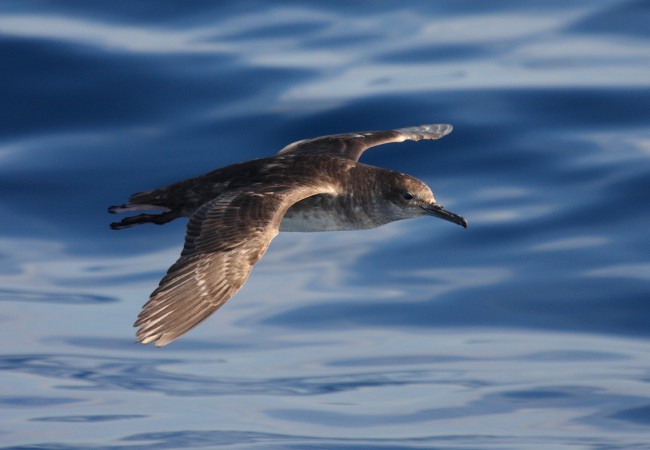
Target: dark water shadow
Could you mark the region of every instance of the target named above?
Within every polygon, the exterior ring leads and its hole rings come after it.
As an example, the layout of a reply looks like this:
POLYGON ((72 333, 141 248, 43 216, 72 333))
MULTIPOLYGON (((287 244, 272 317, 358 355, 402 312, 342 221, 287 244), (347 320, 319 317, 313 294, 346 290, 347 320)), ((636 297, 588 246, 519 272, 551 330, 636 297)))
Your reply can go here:
POLYGON ((67 384, 58 388, 67 391, 98 391, 125 390, 141 392, 155 392, 171 396, 195 397, 229 395, 235 392, 239 395, 307 396, 349 391, 366 387, 399 386, 422 382, 420 372, 413 370, 402 370, 353 373, 331 376, 301 376, 263 379, 221 376, 217 377, 199 376, 179 370, 173 371, 164 370, 161 366, 191 367, 194 362, 188 359, 132 358, 97 357, 60 354, 36 354, 32 355, 10 355, 0 357, 0 371, 29 374, 51 379, 66 380, 67 384))
POLYGON ((0 289, 0 302, 7 301, 26 303, 39 303, 62 304, 74 304, 85 305, 113 303, 119 301, 117 298, 99 295, 81 294, 74 292, 67 293, 53 292, 46 292, 23 290, 0 289))
POLYGON ((622 2, 592 14, 583 19, 578 21, 570 26, 567 31, 578 33, 603 35, 604 34, 609 34, 633 37, 650 36, 650 30, 647 25, 650 21, 650 7, 646 1, 642 0, 628 1, 622 2))

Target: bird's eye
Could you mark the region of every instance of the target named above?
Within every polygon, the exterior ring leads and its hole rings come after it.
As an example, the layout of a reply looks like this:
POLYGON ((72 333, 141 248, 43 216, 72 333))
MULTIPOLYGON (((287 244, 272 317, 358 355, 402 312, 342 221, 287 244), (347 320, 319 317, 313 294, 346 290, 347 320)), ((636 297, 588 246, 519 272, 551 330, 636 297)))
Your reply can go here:
POLYGON ((415 197, 410 193, 407 192, 403 194, 403 199, 409 201, 407 200, 411 200, 415 197))

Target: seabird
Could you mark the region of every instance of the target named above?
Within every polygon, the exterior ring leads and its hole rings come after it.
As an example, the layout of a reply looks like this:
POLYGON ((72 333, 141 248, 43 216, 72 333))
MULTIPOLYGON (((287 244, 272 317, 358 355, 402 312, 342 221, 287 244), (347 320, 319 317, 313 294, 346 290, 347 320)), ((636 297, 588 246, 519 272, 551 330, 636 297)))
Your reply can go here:
POLYGON ((142 309, 134 326, 138 327, 137 340, 143 344, 166 345, 189 331, 217 310, 243 286, 253 266, 264 254, 272 239, 281 231, 301 231, 305 232, 370 229, 395 221, 429 215, 466 227, 468 222, 462 217, 446 210, 437 203, 431 190, 426 184, 407 174, 359 163, 360 155, 369 148, 386 143, 439 139, 453 131, 449 124, 433 124, 391 130, 338 134, 297 141, 285 147, 274 156, 235 164, 161 188, 133 194, 126 205, 108 207, 111 214, 148 210, 162 211, 158 214, 141 213, 110 224, 111 229, 120 229, 145 223, 163 224, 180 217, 189 217, 184 246, 179 259, 171 266, 142 309))

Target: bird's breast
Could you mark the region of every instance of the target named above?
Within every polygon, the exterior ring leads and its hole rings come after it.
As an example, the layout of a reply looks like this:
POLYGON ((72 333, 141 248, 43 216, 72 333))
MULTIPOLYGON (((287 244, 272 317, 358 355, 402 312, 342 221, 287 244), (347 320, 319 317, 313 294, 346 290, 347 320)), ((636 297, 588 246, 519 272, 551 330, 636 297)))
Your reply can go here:
POLYGON ((293 205, 286 213, 281 223, 280 231, 289 232, 306 232, 329 231, 356 230, 373 228, 385 223, 378 222, 367 205, 358 204, 351 198, 344 196, 333 196, 324 194, 307 198, 293 205))

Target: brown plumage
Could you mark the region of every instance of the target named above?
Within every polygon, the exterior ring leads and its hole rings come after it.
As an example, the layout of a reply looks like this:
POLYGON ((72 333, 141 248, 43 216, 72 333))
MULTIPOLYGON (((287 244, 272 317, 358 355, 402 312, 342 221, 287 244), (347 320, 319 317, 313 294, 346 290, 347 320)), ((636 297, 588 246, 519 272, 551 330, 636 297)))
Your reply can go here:
POLYGON ((111 228, 118 229, 144 223, 164 224, 179 217, 189 217, 185 242, 180 258, 170 268, 142 310, 135 324, 139 342, 146 344, 153 342, 158 346, 166 345, 199 324, 220 307, 242 287, 255 263, 264 255, 272 239, 281 231, 326 231, 373 228, 393 221, 425 215, 433 215, 466 227, 465 219, 447 211, 437 204, 429 188, 422 182, 408 175, 358 163, 358 159, 367 148, 381 144, 406 140, 437 139, 451 132, 451 125, 426 125, 387 131, 378 131, 327 136, 295 142, 282 149, 276 156, 231 165, 201 176, 178 182, 163 188, 134 194, 126 205, 109 207, 109 212, 116 213, 158 209, 162 214, 139 214, 111 224, 111 228))

